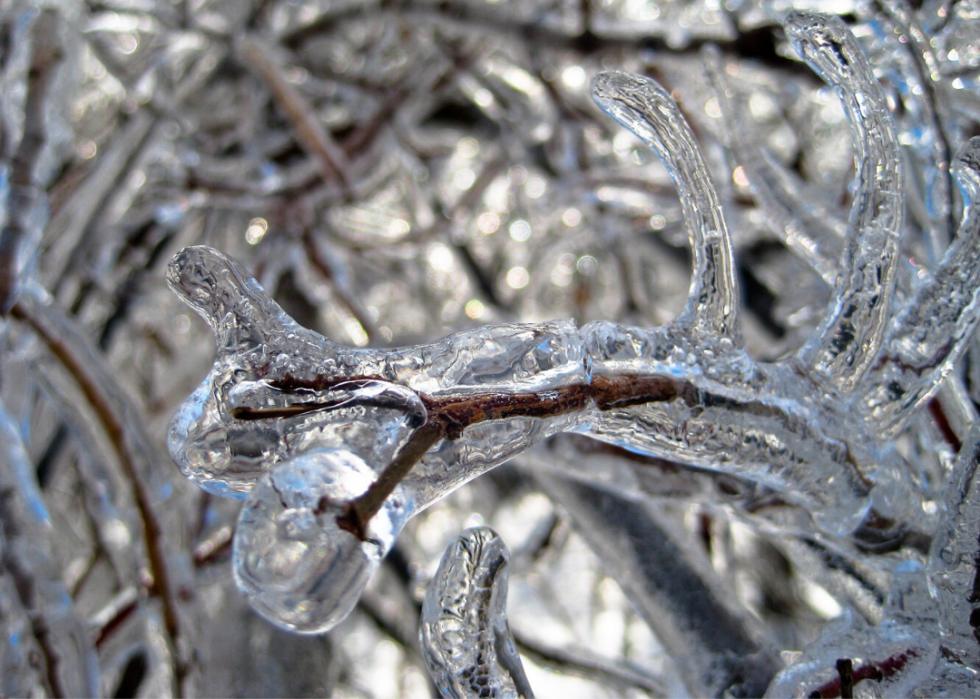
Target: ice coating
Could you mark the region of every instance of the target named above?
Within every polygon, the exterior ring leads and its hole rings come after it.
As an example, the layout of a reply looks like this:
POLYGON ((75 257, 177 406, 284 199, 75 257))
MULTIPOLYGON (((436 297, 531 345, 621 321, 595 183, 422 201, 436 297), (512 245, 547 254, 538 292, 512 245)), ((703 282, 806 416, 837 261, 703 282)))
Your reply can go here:
MULTIPOLYGON (((12 599, 1 600, 5 613, 0 618, 0 637, 13 649, 29 647, 33 639, 43 648, 47 664, 47 681, 59 696, 97 696, 101 683, 97 657, 88 626, 78 612, 62 580, 51 543, 51 521, 36 479, 35 470, 16 423, 5 407, 0 403, 0 592, 12 590, 29 623, 22 625, 16 614, 11 613, 12 599)), ((36 690, 19 684, 28 675, 5 663, 5 670, 12 676, 0 678, 0 687, 15 693, 36 690)))
POLYGON ((839 18, 824 15, 793 12, 785 19, 784 28, 797 53, 838 93, 851 128, 857 166, 856 188, 835 291, 828 314, 814 336, 800 351, 799 360, 815 378, 828 383, 846 395, 851 393, 873 364, 883 341, 891 295, 895 285, 895 270, 905 210, 901 156, 887 104, 868 60, 848 28, 839 18))
POLYGON ((946 513, 933 544, 928 567, 931 590, 938 603, 938 622, 946 686, 969 690, 974 696, 980 688, 980 599, 978 577, 978 562, 980 554, 980 429, 975 425, 957 460, 947 488, 946 513))
POLYGON ((944 378, 974 332, 980 319, 980 213, 977 206, 980 195, 980 137, 974 137, 959 151, 953 161, 952 172, 959 185, 965 201, 965 209, 958 233, 935 271, 920 284, 909 304, 891 323, 888 340, 862 401, 871 418, 890 436, 898 435, 915 409, 934 396, 944 378))
POLYGON ((828 623, 819 639, 805 649, 801 657, 777 675, 766 692, 765 697, 830 697, 845 696, 848 684, 854 696, 909 697, 927 679, 939 656, 939 645, 935 627, 936 607, 928 589, 925 567, 918 562, 907 561, 896 568, 884 619, 877 625, 872 625, 849 611, 828 623))
POLYGON ((881 623, 872 626, 849 611, 825 626, 820 638, 804 650, 801 658, 781 672, 771 684, 765 696, 780 697, 842 696, 843 677, 836 664, 841 658, 850 661, 850 678, 855 695, 866 690, 866 695, 895 697, 976 696, 980 688, 980 638, 977 631, 980 603, 977 593, 977 562, 980 551, 980 500, 978 496, 980 452, 980 428, 974 426, 962 449, 946 486, 946 513, 938 525, 925 565, 915 560, 907 560, 894 567, 888 601, 881 623))
POLYGON ((375 474, 363 461, 350 452, 315 449, 273 467, 253 488, 240 514, 234 542, 234 569, 237 582, 248 595, 254 608, 275 623, 299 633, 322 633, 346 618, 356 604, 367 581, 389 549, 411 511, 411 504, 400 491, 393 495, 384 509, 372 519, 364 541, 338 527, 338 516, 348 502, 365 491, 373 482, 375 474))
POLYGON ((695 252, 695 270, 686 312, 668 326, 651 330, 601 322, 593 323, 583 329, 596 374, 629 374, 681 377, 676 399, 612 409, 597 415, 591 431, 596 437, 645 453, 743 474, 785 491, 791 486, 824 526, 844 532, 856 526, 868 505, 865 497, 871 485, 864 480, 878 461, 877 456, 856 453, 857 440, 850 446, 820 428, 837 422, 831 405, 807 404, 796 397, 814 393, 805 378, 779 365, 757 366, 738 345, 738 316, 724 312, 738 295, 731 267, 730 241, 714 188, 686 123, 670 96, 649 79, 606 72, 595 79, 596 99, 600 106, 660 151, 676 151, 665 163, 676 183, 695 252), (712 328, 716 331, 702 335, 688 330, 691 323, 697 328, 712 328), (725 324, 709 319, 726 317, 725 324))
POLYGON ((446 551, 427 592, 423 606, 419 633, 423 652, 430 674, 443 697, 458 699, 533 697, 507 621, 506 609, 509 553, 505 544, 491 528, 480 527, 465 530, 446 551))
MULTIPOLYGON (((585 380, 581 343, 572 323, 560 321, 535 325, 510 324, 456 334, 436 344, 392 351, 358 350, 338 345, 292 321, 239 264, 214 249, 198 246, 182 250, 168 267, 168 281, 172 288, 208 322, 217 337, 217 353, 212 371, 174 416, 167 442, 172 455, 186 476, 214 494, 243 496, 273 464, 312 447, 347 448, 376 468, 384 467, 408 432, 425 421, 425 409, 417 393, 437 396, 448 391, 495 386, 540 391, 560 384, 585 380)), ((526 446, 522 435, 512 436, 526 446)))
MULTIPOLYGON (((853 532, 871 511, 876 528, 931 527, 902 458, 866 414, 863 401, 846 396, 867 372, 877 382, 890 287, 893 243, 901 220, 900 163, 893 158, 890 118, 863 55, 842 23, 817 15, 791 15, 787 30, 803 54, 841 93, 859 146, 859 190, 840 267, 839 297, 850 300, 833 307, 824 329, 798 357, 775 363, 757 363, 740 347, 737 290, 730 238, 717 197, 689 127, 668 93, 648 78, 604 72, 594 82, 598 104, 648 142, 663 159, 677 186, 694 251, 694 274, 686 311, 671 324, 653 329, 600 321, 578 328, 571 321, 494 325, 452 335, 436 343, 391 350, 353 349, 336 344, 292 321, 237 263, 209 247, 188 248, 176 257, 167 276, 173 288, 209 322, 219 342, 213 370, 175 416, 170 433, 170 450, 186 474, 212 493, 250 495, 235 543, 239 578, 260 610, 279 625, 314 632, 328 629, 344 615, 404 520, 457 487, 559 431, 576 430, 640 453, 747 477, 771 487, 810 512, 820 528, 839 536, 853 532), (302 549, 283 533, 301 524, 311 544, 302 549), (326 495, 327 510, 300 493, 305 488, 326 495)), ((973 256, 955 246, 937 275, 940 290, 916 296, 938 316, 941 294, 960 289, 956 309, 928 341, 956 356, 972 328, 973 256)), ((974 145, 957 160, 958 176, 968 195, 976 187, 974 145)), ((908 373, 929 394, 943 370, 908 373)), ((960 240, 971 246, 976 217, 969 208, 960 240)), ((895 408, 905 417, 922 404, 920 400, 895 408)), ((901 339, 904 320, 899 314, 892 337, 901 339)))
POLYGON ((720 50, 709 44, 702 52, 708 74, 717 95, 720 109, 725 119, 727 144, 746 177, 758 205, 765 210, 767 222, 774 233, 782 239, 792 251, 808 262, 828 284, 835 285, 838 274, 842 243, 847 230, 826 208, 799 195, 801 184, 793 172, 778 167, 767 152, 758 128, 750 124, 746 118, 744 109, 731 89, 720 50))
POLYGON ((671 96, 653 80, 623 72, 609 71, 597 75, 592 84, 594 99, 601 108, 653 148, 666 167, 677 189, 694 252, 694 267, 687 307, 679 322, 691 321, 693 332, 717 338, 723 337, 740 346, 738 288, 730 239, 721 206, 693 133, 671 96))

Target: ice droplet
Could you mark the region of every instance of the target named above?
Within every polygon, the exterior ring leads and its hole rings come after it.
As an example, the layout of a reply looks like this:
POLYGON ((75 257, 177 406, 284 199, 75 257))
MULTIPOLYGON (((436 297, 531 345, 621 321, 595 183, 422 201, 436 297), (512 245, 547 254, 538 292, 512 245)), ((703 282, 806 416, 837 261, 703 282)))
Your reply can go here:
POLYGON ((275 466, 253 488, 240 515, 234 541, 234 571, 239 586, 248 594, 255 609, 275 623, 296 632, 313 634, 327 631, 345 618, 356 604, 367 581, 391 546, 412 511, 400 490, 391 496, 383 509, 372 518, 364 542, 338 526, 337 520, 347 502, 366 491, 376 475, 360 458, 348 452, 317 449, 275 466))

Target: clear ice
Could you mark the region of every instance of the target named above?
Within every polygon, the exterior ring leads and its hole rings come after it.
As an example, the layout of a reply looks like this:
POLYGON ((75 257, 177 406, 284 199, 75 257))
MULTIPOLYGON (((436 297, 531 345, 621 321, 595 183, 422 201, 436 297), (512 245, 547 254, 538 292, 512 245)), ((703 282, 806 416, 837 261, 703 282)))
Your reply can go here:
POLYGON ((977 592, 977 561, 980 554, 980 472, 980 428, 975 425, 961 451, 947 487, 946 509, 924 565, 916 560, 906 560, 895 567, 883 621, 873 626, 849 610, 826 625, 819 639, 805 649, 802 656, 776 676, 765 696, 780 697, 842 696, 842 678, 836 664, 842 659, 850 660, 854 695, 893 697, 976 696, 980 688, 978 653, 980 649, 980 597, 977 592))
MULTIPOLYGON (((954 172, 967 204, 958 236, 933 274, 896 313, 891 310, 904 206, 901 164, 892 120, 867 58, 842 21, 821 15, 793 13, 785 21, 786 33, 801 56, 837 93, 848 117, 857 158, 854 200, 837 264, 825 267, 825 277, 836 274, 835 293, 823 324, 798 354, 777 362, 755 362, 742 348, 733 250, 723 211, 692 132, 670 94, 649 78, 617 72, 601 73, 593 82, 594 99, 606 112, 650 145, 664 162, 677 188, 693 251, 693 274, 687 307, 672 323, 652 329, 598 321, 579 328, 571 321, 494 325, 455 334, 435 343, 392 350, 354 349, 333 343, 289 318, 240 265, 214 249, 193 246, 177 254, 167 273, 170 286, 210 324, 218 342, 213 369, 175 416, 168 436, 171 453, 187 477, 214 494, 247 497, 234 540, 236 577, 258 611, 283 628, 309 633, 325 632, 345 617, 406 520, 462 484, 558 432, 574 430, 640 453, 734 474, 764 484, 808 510, 822 531, 844 536, 865 523, 932 532, 937 520, 922 513, 924 498, 892 440, 895 430, 930 398, 976 328, 980 258, 977 254, 978 217, 972 204, 978 191, 980 139, 974 139, 956 156, 954 172), (434 436, 360 532, 346 515, 393 462, 405 459, 426 429, 434 436)), ((770 188, 774 202, 799 227, 799 207, 770 188)))
POLYGON ((443 697, 458 699, 533 697, 506 616, 508 565, 510 558, 506 545, 492 529, 481 527, 465 530, 446 551, 426 594, 419 631, 423 654, 431 675, 443 697))

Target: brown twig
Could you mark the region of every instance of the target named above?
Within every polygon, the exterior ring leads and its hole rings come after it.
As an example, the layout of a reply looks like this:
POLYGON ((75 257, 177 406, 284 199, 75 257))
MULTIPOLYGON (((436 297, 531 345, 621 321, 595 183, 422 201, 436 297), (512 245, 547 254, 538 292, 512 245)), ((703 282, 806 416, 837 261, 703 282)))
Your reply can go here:
POLYGON ((415 465, 445 435, 445 424, 438 420, 431 420, 416 431, 390 464, 386 467, 366 492, 349 503, 344 512, 337 518, 338 526, 350 532, 363 541, 366 537, 366 531, 369 521, 382 507, 387 498, 410 472, 415 465))
MULTIPOLYGON (((467 427, 486 421, 518 417, 544 418, 583 411, 591 401, 602 411, 639 404, 683 398, 693 402, 693 388, 683 382, 668 377, 598 376, 590 384, 575 384, 539 392, 526 393, 501 391, 478 394, 463 393, 434 396, 419 394, 428 414, 428 420, 408 441, 365 493, 350 502, 337 523, 342 527, 364 540, 368 522, 381 508, 386 500, 419 460, 441 439, 457 440, 467 427)), ((254 411, 253 418, 263 417, 262 411, 254 411)), ((316 410, 316 405, 306 405, 303 410, 316 410)))
POLYGON ((345 195, 349 197, 351 184, 350 167, 345 152, 316 119, 312 106, 288 80, 264 43, 256 37, 246 36, 239 41, 238 52, 244 62, 265 81, 277 103, 295 127, 300 145, 319 163, 325 179, 329 183, 337 183, 345 195))

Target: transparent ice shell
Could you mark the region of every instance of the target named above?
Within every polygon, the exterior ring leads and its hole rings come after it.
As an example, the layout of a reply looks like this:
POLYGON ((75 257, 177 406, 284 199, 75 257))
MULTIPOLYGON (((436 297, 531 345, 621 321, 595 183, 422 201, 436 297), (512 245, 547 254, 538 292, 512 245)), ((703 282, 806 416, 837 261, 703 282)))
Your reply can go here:
POLYGON ((786 34, 803 59, 836 91, 848 118, 857 161, 853 203, 842 246, 833 298, 821 327, 799 352, 778 362, 756 362, 742 349, 738 283, 728 225, 693 133, 670 94, 649 78, 618 72, 600 73, 592 83, 598 106, 654 148, 676 185, 693 252, 693 273, 687 306, 674 321, 651 329, 600 321, 578 328, 570 319, 534 324, 496 324, 451 335, 436 343, 396 349, 354 349, 334 343, 294 322, 235 261, 208 247, 190 247, 178 254, 167 271, 170 286, 211 324, 218 352, 211 373, 177 412, 168 435, 171 453, 187 476, 214 494, 249 496, 235 540, 237 577, 261 612, 284 627, 316 633, 341 620, 406 519, 459 486, 557 432, 575 430, 637 452, 761 482, 810 512, 819 529, 845 536, 867 520, 929 533, 937 526, 893 441, 895 432, 937 389, 979 322, 978 218, 973 204, 980 179, 980 138, 968 143, 952 166, 967 203, 958 236, 934 273, 914 291, 905 308, 890 316, 904 209, 902 163, 889 110, 866 56, 842 20, 824 15, 792 13, 785 19, 786 34), (434 420, 443 430, 390 497, 363 542, 338 525, 338 514, 382 473, 424 425, 434 420), (541 414, 514 411, 494 417, 487 406, 515 405, 528 398, 557 407, 571 391, 582 397, 574 405, 541 414), (444 407, 469 401, 484 406, 457 425, 444 407))
POLYGON ((375 473, 356 455, 344 451, 315 449, 273 467, 253 488, 240 515, 234 543, 234 571, 238 584, 248 595, 255 609, 281 626, 300 633, 322 633, 346 618, 356 604, 365 584, 391 546, 411 511, 411 504, 397 491, 381 511, 372 518, 364 541, 339 528, 337 520, 347 502, 364 492, 374 480, 375 473))

